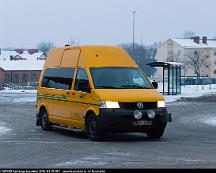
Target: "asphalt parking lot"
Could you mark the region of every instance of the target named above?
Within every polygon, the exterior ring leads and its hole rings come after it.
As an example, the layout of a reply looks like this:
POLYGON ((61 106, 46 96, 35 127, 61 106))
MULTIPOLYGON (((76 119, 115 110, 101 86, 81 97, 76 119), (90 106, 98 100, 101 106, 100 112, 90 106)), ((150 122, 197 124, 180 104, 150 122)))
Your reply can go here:
POLYGON ((171 103, 167 105, 169 110, 172 114, 173 122, 168 124, 163 137, 158 140, 148 139, 145 134, 139 133, 113 134, 109 134, 103 142, 95 142, 88 140, 85 134, 76 133, 71 131, 60 129, 56 129, 51 132, 45 132, 39 127, 35 126, 35 94, 25 93, 0 93, 0 126, 6 129, 5 133, 0 133, 0 168, 216 168, 216 137, 215 133, 216 129, 216 96, 212 95, 198 98, 188 99, 184 99, 181 101, 171 103))

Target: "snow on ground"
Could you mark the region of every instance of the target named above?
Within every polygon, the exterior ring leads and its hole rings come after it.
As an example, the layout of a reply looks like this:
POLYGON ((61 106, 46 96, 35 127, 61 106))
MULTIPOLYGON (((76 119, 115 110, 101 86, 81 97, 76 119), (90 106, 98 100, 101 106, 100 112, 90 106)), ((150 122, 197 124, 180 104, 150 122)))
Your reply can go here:
POLYGON ((167 103, 168 103, 176 101, 181 98, 183 97, 187 98, 188 97, 198 97, 209 94, 216 94, 216 84, 212 84, 211 86, 209 85, 190 85, 182 86, 181 89, 181 94, 177 95, 166 95, 164 96, 166 104, 167 103))
MULTIPOLYGON (((181 98, 184 97, 197 97, 202 96, 208 94, 216 94, 216 84, 212 84, 211 86, 207 85, 192 85, 182 86, 181 91, 182 89, 182 93, 178 95, 169 95, 171 96, 166 95, 164 96, 165 100, 166 103, 170 103, 176 101, 181 98)), ((13 99, 13 102, 18 103, 35 102, 36 100, 36 96, 37 90, 1 90, 0 93, 5 94, 27 94, 25 97, 17 98, 13 99)), ((208 125, 212 126, 216 126, 216 118, 213 116, 209 117, 204 119, 206 120, 202 121, 202 122, 208 125)), ((8 128, 3 125, 0 124, 0 136, 5 134, 9 132, 11 129, 8 128)))
POLYGON ((8 89, 6 90, 0 90, 0 93, 13 93, 11 94, 16 93, 33 93, 33 94, 37 93, 37 90, 12 90, 8 89))
POLYGON ((211 126, 216 126, 216 120, 215 116, 210 116, 212 117, 204 118, 203 121, 204 123, 211 126))
POLYGON ((5 134, 10 131, 10 129, 3 126, 0 126, 0 136, 4 135, 5 134))
POLYGON ((26 97, 24 98, 18 98, 13 100, 14 103, 29 102, 35 102, 36 100, 36 98, 34 97, 26 97))
MULTIPOLYGON (((190 85, 182 86, 181 89, 181 94, 177 95, 166 95, 164 96, 166 104, 167 103, 174 102, 183 97, 187 98, 188 97, 199 97, 208 94, 216 94, 216 84, 211 84, 213 85, 190 85)), ((13 102, 35 102, 35 95, 37 92, 37 90, 1 90, 0 93, 5 93, 5 94, 9 93, 12 94, 21 93, 26 94, 24 93, 30 94, 34 94, 32 95, 27 97, 14 99, 13 102)), ((159 88, 158 91, 161 91, 161 88, 159 84, 159 88)))

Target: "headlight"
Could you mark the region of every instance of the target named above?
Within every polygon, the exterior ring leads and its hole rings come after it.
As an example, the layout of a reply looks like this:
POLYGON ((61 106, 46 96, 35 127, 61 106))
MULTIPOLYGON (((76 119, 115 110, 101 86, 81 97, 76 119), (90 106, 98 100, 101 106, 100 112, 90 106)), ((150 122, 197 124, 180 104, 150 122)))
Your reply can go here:
POLYGON ((157 107, 165 107, 165 102, 163 101, 158 101, 157 103, 157 107))
POLYGON ((120 108, 119 103, 118 102, 106 101, 101 101, 100 104, 100 108, 120 108))

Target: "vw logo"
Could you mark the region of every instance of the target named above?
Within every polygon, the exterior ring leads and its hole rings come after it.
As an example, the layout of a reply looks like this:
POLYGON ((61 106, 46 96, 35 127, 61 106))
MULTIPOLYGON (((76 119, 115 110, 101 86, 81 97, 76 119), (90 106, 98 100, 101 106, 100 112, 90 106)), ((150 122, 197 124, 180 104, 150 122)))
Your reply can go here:
POLYGON ((137 105, 137 106, 139 109, 143 109, 143 103, 142 102, 138 102, 137 105))

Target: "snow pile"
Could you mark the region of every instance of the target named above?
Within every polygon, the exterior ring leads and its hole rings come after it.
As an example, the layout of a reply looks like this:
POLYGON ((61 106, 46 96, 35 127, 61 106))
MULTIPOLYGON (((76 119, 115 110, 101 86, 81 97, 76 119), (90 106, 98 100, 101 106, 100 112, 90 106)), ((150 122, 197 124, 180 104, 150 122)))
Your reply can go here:
POLYGON ((205 124, 213 126, 216 126, 216 120, 215 116, 210 116, 212 117, 205 118, 203 121, 205 124))
POLYGON ((10 129, 3 126, 0 126, 0 136, 4 135, 5 134, 10 131, 10 129))
POLYGON ((182 86, 181 89, 181 94, 177 95, 166 95, 164 96, 165 98, 166 103, 177 101, 179 99, 183 97, 187 98, 188 97, 198 97, 209 94, 216 94, 216 84, 211 84, 213 85, 190 85, 182 86))

